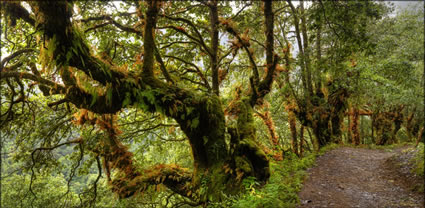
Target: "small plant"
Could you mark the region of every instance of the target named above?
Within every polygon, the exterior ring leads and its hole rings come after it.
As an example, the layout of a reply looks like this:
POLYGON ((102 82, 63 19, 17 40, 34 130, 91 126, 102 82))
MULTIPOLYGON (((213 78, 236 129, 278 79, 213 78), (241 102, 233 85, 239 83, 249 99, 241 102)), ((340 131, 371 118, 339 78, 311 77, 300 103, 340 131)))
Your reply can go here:
POLYGON ((207 206, 211 208, 224 207, 243 208, 248 207, 257 208, 255 207, 267 208, 273 208, 278 207, 282 208, 289 207, 296 207, 299 202, 298 193, 301 189, 306 173, 306 169, 313 166, 316 157, 326 152, 336 148, 338 144, 333 144, 323 148, 319 153, 307 153, 305 157, 299 158, 294 154, 289 153, 285 155, 284 159, 281 161, 272 161, 270 165, 271 167, 271 176, 267 184, 261 187, 254 177, 248 177, 243 180, 242 184, 245 188, 245 193, 234 196, 226 196, 226 200, 218 203, 212 203, 207 206))
POLYGON ((332 143, 324 147, 319 150, 318 155, 322 155, 327 152, 336 148, 340 146, 339 145, 334 143, 332 143))
POLYGON ((256 180, 256 178, 251 176, 249 177, 248 177, 244 179, 243 179, 242 183, 245 188, 245 190, 251 193, 255 192, 255 186, 258 186, 259 184, 256 180))
POLYGON ((420 143, 417 148, 418 148, 418 150, 414 159, 414 163, 415 169, 416 174, 423 177, 424 175, 424 143, 420 143))

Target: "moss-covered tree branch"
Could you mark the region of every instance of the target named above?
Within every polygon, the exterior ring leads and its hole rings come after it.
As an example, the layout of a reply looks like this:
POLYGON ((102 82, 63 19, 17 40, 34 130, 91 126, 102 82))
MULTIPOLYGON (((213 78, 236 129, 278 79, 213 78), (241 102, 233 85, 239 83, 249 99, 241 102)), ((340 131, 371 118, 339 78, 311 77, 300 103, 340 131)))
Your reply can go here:
POLYGON ((16 25, 16 21, 17 19, 21 19, 33 26, 34 26, 36 22, 34 19, 26 9, 22 6, 20 2, 16 1, 2 1, 1 4, 2 10, 4 10, 7 15, 9 15, 11 21, 11 25, 13 26, 16 25))
POLYGON ((36 22, 39 28, 43 30, 43 35, 46 36, 48 53, 55 65, 59 67, 70 66, 77 68, 85 73, 90 77, 104 85, 108 83, 118 84, 120 79, 124 78, 125 74, 115 70, 110 66, 92 55, 89 48, 78 29, 71 23, 72 9, 72 3, 63 1, 64 2, 57 2, 38 1, 29 3, 36 16, 36 22))

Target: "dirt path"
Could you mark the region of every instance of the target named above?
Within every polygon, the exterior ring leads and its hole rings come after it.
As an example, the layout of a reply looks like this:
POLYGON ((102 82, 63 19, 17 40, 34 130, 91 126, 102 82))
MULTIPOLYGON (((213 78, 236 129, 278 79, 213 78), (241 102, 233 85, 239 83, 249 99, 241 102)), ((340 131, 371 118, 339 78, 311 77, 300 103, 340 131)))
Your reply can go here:
POLYGON ((400 176, 394 173, 394 168, 388 167, 388 162, 384 162, 403 149, 400 148, 393 151, 383 150, 378 150, 358 148, 342 147, 331 151, 317 158, 315 167, 311 168, 308 172, 308 176, 299 195, 301 202, 300 207, 315 207, 322 208, 326 207, 345 208, 355 207, 364 208, 370 208, 374 207, 379 208, 414 207, 423 207, 424 200, 422 195, 416 193, 412 193, 400 176))

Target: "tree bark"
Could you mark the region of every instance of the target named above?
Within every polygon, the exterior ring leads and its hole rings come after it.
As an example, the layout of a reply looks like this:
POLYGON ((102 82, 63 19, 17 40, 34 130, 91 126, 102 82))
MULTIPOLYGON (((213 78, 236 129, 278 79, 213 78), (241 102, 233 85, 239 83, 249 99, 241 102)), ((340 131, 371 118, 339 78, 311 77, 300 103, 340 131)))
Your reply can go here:
MULTIPOLYGON (((304 59, 305 59, 305 50, 303 45, 302 42, 299 22, 300 20, 298 16, 298 13, 296 9, 290 0, 287 0, 289 6, 290 6, 292 13, 295 30, 296 37, 299 51, 301 59, 300 63, 301 71, 301 78, 304 90, 309 93, 308 89, 308 85, 306 77, 306 67, 304 59)), ((307 100, 309 98, 308 93, 305 93, 305 96, 307 100)))
POLYGON ((218 36, 218 22, 219 24, 217 5, 218 1, 214 0, 209 4, 210 16, 210 25, 211 29, 210 33, 211 39, 211 50, 210 63, 212 71, 212 88, 214 93, 218 96, 219 96, 219 77, 218 70, 219 72, 218 65, 218 47, 219 43, 218 36))
POLYGON ((288 114, 288 121, 290 126, 291 136, 291 145, 293 153, 299 156, 298 147, 297 134, 296 123, 296 119, 295 114, 291 111, 289 111, 288 114))
POLYGON ((424 127, 423 127, 419 130, 418 134, 417 139, 415 146, 416 148, 418 146, 420 141, 423 140, 422 136, 423 138, 424 127))
POLYGON ((398 110, 395 110, 393 114, 394 114, 393 121, 393 125, 391 135, 391 143, 397 143, 397 139, 396 136, 398 132, 401 128, 401 126, 403 122, 403 114, 402 114, 400 109, 396 109, 398 110))
POLYGON ((352 143, 357 146, 358 145, 360 144, 359 126, 359 118, 358 109, 355 107, 353 107, 349 110, 351 110, 350 118, 351 122, 350 123, 350 130, 352 139, 352 143))
POLYGON ((336 89, 331 85, 328 87, 331 93, 328 97, 327 102, 330 107, 330 111, 331 133, 331 141, 334 142, 338 142, 342 140, 341 135, 342 135, 341 126, 344 119, 344 114, 347 108, 347 99, 349 95, 347 89, 343 88, 336 89))
POLYGON ((320 89, 322 84, 321 83, 321 77, 322 65, 321 42, 322 24, 319 15, 319 20, 317 21, 318 27, 316 33, 316 68, 317 66, 316 70, 315 79, 316 89, 320 89))
POLYGON ((299 151, 299 156, 302 157, 303 157, 304 147, 304 126, 301 125, 300 128, 299 133, 300 131, 300 136, 299 151))
POLYGON ((383 145, 385 144, 391 139, 391 135, 392 121, 389 117, 388 112, 380 112, 376 114, 374 125, 375 123, 376 137, 376 144, 379 145, 383 145))
POLYGON ((391 144, 397 142, 396 135, 398 131, 401 127, 401 125, 403 121, 403 114, 400 112, 403 110, 404 106, 402 104, 401 106, 397 106, 386 112, 379 112, 375 113, 375 122, 374 122, 376 130, 376 134, 377 138, 376 143, 378 145, 391 144))
POLYGON ((304 5, 304 1, 302 0, 300 1, 301 17, 301 30, 303 39, 303 43, 304 55, 303 53, 305 63, 306 79, 309 95, 313 95, 312 78, 311 67, 310 54, 309 41, 307 33, 307 26, 305 14, 304 5))

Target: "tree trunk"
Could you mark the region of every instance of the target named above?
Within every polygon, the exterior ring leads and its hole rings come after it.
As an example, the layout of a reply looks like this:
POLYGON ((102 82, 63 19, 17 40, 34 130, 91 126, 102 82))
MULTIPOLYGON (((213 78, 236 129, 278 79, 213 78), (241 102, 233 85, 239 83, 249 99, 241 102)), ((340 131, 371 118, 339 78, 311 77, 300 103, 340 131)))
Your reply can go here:
POLYGON ((400 112, 403 110, 404 106, 402 104, 401 106, 397 106, 391 110, 387 112, 385 112, 377 113, 374 124, 375 124, 377 136, 377 145, 391 144, 397 142, 396 135, 398 131, 401 127, 401 125, 403 121, 403 114, 400 112))
POLYGON ((352 139, 352 143, 357 146, 358 145, 360 144, 359 126, 359 112, 357 108, 353 107, 351 109, 350 118, 351 122, 350 123, 350 130, 352 139))
POLYGON ((291 111, 289 111, 288 114, 288 121, 290 126, 291 136, 291 145, 293 153, 299 156, 298 150, 297 137, 296 120, 295 114, 291 111))
POLYGON ((295 112, 297 116, 303 125, 311 127, 316 138, 320 148, 332 142, 336 142, 340 140, 341 133, 342 133, 340 129, 343 119, 346 108, 346 100, 348 96, 347 90, 343 88, 333 89, 333 85, 329 81, 328 86, 330 94, 326 100, 324 94, 319 90, 317 91, 312 103, 311 104, 311 109, 308 109, 302 105, 301 106, 298 111, 295 112))
POLYGON ((280 150, 280 145, 278 135, 276 132, 274 123, 272 118, 270 114, 270 111, 263 112, 265 113, 256 112, 258 116, 262 119, 263 122, 267 127, 269 133, 269 137, 270 143, 272 146, 273 151, 270 152, 275 160, 282 160, 282 153, 280 150))
POLYGON ((391 143, 397 143, 398 140, 397 140, 396 136, 401 127, 401 125, 403 122, 403 114, 401 112, 397 111, 395 112, 394 113, 393 122, 393 126, 391 134, 391 143))
POLYGON ((423 127, 419 130, 418 134, 417 139, 415 146, 416 148, 418 146, 420 141, 424 139, 423 138, 424 127, 423 127))
POLYGON ((300 128, 300 137, 299 152, 299 156, 302 157, 303 157, 303 155, 304 147, 303 149, 304 143, 304 126, 301 125, 300 128))
POLYGON ((218 54, 218 47, 219 43, 218 36, 219 35, 218 28, 219 20, 218 18, 217 1, 215 0, 210 2, 212 3, 209 5, 210 13, 210 24, 211 28, 210 32, 211 40, 211 45, 212 53, 210 57, 210 63, 212 71, 212 87, 214 92, 218 97, 219 93, 219 83, 218 54))
POLYGON ((256 138, 256 133, 253 115, 254 112, 249 102, 250 102, 248 98, 242 98, 238 105, 240 112, 238 116, 237 123, 237 130, 232 136, 231 143, 234 148, 233 159, 235 163, 235 167, 237 171, 245 176, 252 176, 256 177, 260 181, 266 181, 270 175, 269 162, 264 152, 258 146, 256 138))
POLYGON ((300 27, 300 18, 298 17, 298 13, 296 9, 290 0, 287 0, 292 12, 293 19, 295 30, 296 37, 301 61, 300 68, 301 66, 301 77, 302 83, 304 90, 304 96, 306 100, 309 100, 310 95, 309 97, 308 85, 306 77, 306 73, 305 54, 305 49, 302 43, 300 27))
POLYGON ((318 121, 314 121, 313 128, 313 132, 316 137, 318 143, 318 147, 319 149, 329 144, 331 135, 329 130, 328 127, 328 122, 325 121, 327 120, 320 120, 318 121))
POLYGON ((322 68, 322 63, 321 44, 321 39, 322 27, 320 18, 322 17, 318 16, 317 27, 318 27, 316 33, 316 63, 317 67, 315 71, 315 84, 316 89, 322 88, 321 87, 321 73, 323 69, 322 68))
POLYGON ((319 150, 319 146, 316 138, 313 138, 312 134, 311 133, 309 128, 307 128, 307 131, 311 142, 313 146, 313 150, 316 152, 320 151, 319 150))
POLYGON ((350 112, 347 116, 348 125, 347 132, 347 143, 352 143, 354 142, 352 138, 352 133, 351 124, 352 120, 351 122, 351 117, 350 112))
POLYGON ((391 138, 391 132, 392 124, 392 120, 388 119, 388 115, 385 115, 389 112, 383 112, 377 114, 374 124, 375 124, 376 136, 376 144, 379 145, 383 145, 387 143, 391 138))
POLYGON ((344 114, 347 108, 347 106, 346 101, 348 97, 348 91, 344 88, 336 89, 332 89, 335 88, 331 85, 330 84, 329 89, 331 93, 328 97, 327 102, 330 107, 330 111, 331 133, 331 142, 335 142, 342 141, 341 134, 342 136, 341 126, 344 119, 344 114))
POLYGON ((312 78, 311 68, 310 53, 309 41, 307 33, 307 28, 306 17, 304 7, 304 1, 302 0, 300 1, 301 19, 301 29, 303 40, 302 40, 304 45, 303 49, 304 54, 303 55, 303 59, 305 62, 306 79, 308 92, 309 92, 309 95, 313 95, 312 78))
POLYGON ((415 113, 416 109, 415 108, 411 111, 413 112, 410 112, 406 118, 405 125, 406 130, 409 140, 409 141, 413 141, 414 137, 414 132, 413 134, 414 129, 413 126, 415 113))

